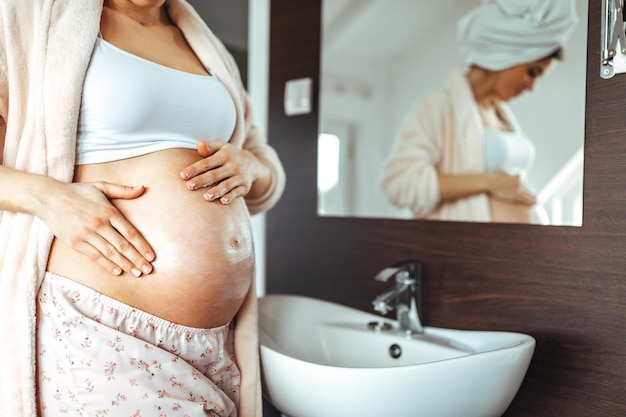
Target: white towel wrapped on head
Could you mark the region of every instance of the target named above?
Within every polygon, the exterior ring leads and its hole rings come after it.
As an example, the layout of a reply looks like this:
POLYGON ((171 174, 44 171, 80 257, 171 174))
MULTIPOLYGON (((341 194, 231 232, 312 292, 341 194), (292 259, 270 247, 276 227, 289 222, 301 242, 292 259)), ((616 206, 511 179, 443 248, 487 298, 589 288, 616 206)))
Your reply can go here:
POLYGON ((574 0, 484 0, 482 4, 460 19, 458 26, 458 38, 462 53, 466 56, 466 63, 489 70, 496 71, 506 69, 520 64, 533 62, 547 57, 565 45, 577 22, 577 18, 574 0))

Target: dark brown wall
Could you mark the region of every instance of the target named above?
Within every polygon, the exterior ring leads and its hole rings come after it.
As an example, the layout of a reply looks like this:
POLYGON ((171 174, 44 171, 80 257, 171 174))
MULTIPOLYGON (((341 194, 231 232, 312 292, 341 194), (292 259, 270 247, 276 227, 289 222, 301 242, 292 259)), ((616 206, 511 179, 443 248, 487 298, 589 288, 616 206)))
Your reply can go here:
POLYGON ((319 218, 316 214, 316 158, 317 112, 302 116, 286 117, 281 106, 285 81, 311 75, 317 87, 319 79, 320 0, 272 0, 271 19, 270 119, 268 136, 282 158, 289 180, 283 200, 268 214, 267 291, 309 295, 370 311, 370 302, 385 286, 372 280, 380 269, 404 259, 420 260, 424 266, 424 320, 429 326, 525 332, 537 338, 537 348, 526 379, 506 416, 623 417, 626 413, 626 306, 623 299, 626 294, 626 172, 626 74, 604 81, 599 76, 599 57, 601 0, 591 0, 589 23, 584 200, 583 228, 493 224, 449 223, 413 221, 319 218))

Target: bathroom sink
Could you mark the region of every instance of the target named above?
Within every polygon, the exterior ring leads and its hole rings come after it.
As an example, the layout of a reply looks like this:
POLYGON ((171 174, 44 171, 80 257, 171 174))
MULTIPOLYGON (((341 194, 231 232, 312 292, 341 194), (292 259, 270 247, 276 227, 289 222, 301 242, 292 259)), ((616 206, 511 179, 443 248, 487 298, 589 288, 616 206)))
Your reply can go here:
POLYGON ((535 340, 530 336, 513 332, 469 331, 424 327, 424 334, 408 336, 398 331, 398 323, 394 320, 337 304, 303 296, 271 294, 259 299, 259 322, 264 396, 284 415, 290 417, 501 417, 518 391, 533 355, 535 340))

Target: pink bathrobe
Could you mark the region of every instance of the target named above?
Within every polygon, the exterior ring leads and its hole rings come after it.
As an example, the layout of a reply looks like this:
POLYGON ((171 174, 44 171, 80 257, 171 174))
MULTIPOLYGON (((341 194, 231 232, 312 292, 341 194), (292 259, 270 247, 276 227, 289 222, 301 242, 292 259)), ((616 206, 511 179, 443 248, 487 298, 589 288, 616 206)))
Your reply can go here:
MULTIPOLYGON (((72 182, 74 170, 76 133, 81 100, 82 85, 99 30, 103 0, 1 0, 0 5, 0 149, 3 153, 3 164, 9 167, 49 176, 64 182, 72 182)), ((0 417, 36 416, 35 357, 35 298, 44 274, 53 237, 48 228, 37 218, 21 213, 0 212, 0 409, 0 417)), ((247 95, 241 83, 236 65, 220 41, 213 35, 193 9, 183 0, 168 0, 168 13, 184 34, 188 42, 205 66, 212 69, 224 83, 235 101, 238 115, 236 128, 231 143, 249 150, 271 167, 273 175, 270 187, 266 194, 254 201, 247 201, 251 214, 267 210, 277 202, 284 188, 285 176, 279 159, 264 137, 252 123, 247 95)), ((260 373, 258 358, 257 319, 255 290, 252 286, 237 318, 235 334, 236 358, 242 374, 240 417, 261 416, 260 373)))
MULTIPOLYGON (((416 103, 404 118, 390 156, 384 163, 382 186, 391 202, 400 207, 408 207, 416 218, 447 220, 487 222, 491 220, 489 199, 486 193, 476 195, 458 200, 452 203, 441 204, 438 182, 438 172, 449 174, 477 173, 484 172, 483 154, 484 150, 483 140, 484 128, 472 91, 465 77, 460 71, 452 75, 444 89, 428 95, 416 103)), ((499 103, 499 109, 515 131, 520 132, 519 123, 506 103, 499 103)))

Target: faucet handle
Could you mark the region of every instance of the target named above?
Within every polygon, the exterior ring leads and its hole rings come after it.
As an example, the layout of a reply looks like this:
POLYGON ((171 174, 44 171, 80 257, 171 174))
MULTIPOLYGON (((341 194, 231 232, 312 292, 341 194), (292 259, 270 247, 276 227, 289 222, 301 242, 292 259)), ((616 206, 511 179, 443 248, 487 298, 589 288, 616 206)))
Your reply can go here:
POLYGON ((398 273, 404 269, 401 267, 387 267, 381 271, 375 276, 375 280, 378 281, 387 282, 390 278, 394 276, 398 273))
POLYGON ((404 283, 410 280, 414 280, 416 277, 416 271, 417 267, 416 263, 412 262, 405 262, 398 265, 388 267, 379 272, 375 277, 375 280, 378 281, 387 282, 391 278, 395 276, 398 283, 404 283))

